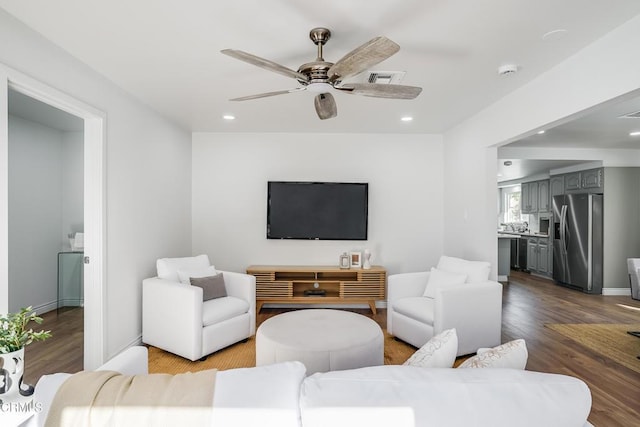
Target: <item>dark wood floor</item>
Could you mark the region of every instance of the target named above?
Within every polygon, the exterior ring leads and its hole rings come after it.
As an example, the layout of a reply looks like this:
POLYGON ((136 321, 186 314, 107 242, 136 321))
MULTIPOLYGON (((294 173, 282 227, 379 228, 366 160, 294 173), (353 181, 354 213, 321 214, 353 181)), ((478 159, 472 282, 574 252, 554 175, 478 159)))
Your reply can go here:
MULTIPOLYGON (((593 399, 592 412, 588 420, 597 427, 635 426, 640 424, 640 374, 596 353, 545 327, 544 323, 640 323, 640 302, 627 297, 589 295, 557 286, 550 281, 519 272, 512 272, 509 283, 504 283, 503 314, 503 342, 519 338, 525 338, 529 353, 527 370, 565 374, 581 378, 590 386, 593 399)), ((65 309, 59 315, 54 311, 43 315, 45 328, 53 330, 54 338, 42 343, 35 343, 27 348, 27 363, 25 379, 33 385, 42 374, 57 372, 76 372, 82 369, 82 309, 65 309)), ((386 310, 378 310, 378 314, 373 316, 370 310, 354 310, 369 316, 379 323, 382 328, 386 328, 386 310)), ((286 310, 280 309, 263 309, 257 319, 258 325, 270 317, 286 310)), ((640 354, 640 340, 638 340, 638 354, 640 354)))

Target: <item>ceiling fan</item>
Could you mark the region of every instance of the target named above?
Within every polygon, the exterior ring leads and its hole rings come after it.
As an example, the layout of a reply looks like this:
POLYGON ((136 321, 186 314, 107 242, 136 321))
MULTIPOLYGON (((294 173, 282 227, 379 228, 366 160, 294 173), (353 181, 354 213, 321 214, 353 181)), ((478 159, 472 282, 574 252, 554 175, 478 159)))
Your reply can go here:
POLYGON ((285 94, 305 90, 316 93, 314 104, 319 118, 323 120, 336 117, 337 113, 337 106, 331 91, 335 90, 345 93, 383 98, 402 99, 415 99, 421 92, 423 88, 411 86, 392 84, 360 83, 350 83, 342 84, 342 80, 359 73, 379 63, 393 55, 400 50, 399 45, 384 36, 376 37, 347 54, 335 63, 325 61, 323 57, 323 46, 331 38, 331 31, 325 28, 315 28, 310 31, 309 37, 317 46, 317 57, 315 61, 303 64, 296 71, 266 59, 236 49, 225 49, 220 52, 226 55, 288 77, 295 78, 302 86, 296 88, 247 96, 231 99, 231 101, 242 101, 285 94))

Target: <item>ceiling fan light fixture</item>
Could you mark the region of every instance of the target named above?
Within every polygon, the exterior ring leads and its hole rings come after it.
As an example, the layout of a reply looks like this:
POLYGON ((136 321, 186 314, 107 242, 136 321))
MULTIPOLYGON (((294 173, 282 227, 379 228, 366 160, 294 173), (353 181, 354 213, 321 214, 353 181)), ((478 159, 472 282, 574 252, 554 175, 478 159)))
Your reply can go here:
POLYGON ((313 82, 315 83, 311 83, 307 86, 307 90, 314 93, 330 93, 333 88, 330 84, 321 82, 313 82))

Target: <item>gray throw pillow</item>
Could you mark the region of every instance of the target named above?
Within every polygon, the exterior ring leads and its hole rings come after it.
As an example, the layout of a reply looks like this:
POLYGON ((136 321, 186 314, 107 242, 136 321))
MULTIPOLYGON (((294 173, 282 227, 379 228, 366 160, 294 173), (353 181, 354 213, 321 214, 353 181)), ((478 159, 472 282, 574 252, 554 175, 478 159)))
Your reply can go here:
POLYGON ((205 301, 213 299, 227 296, 224 279, 222 273, 219 273, 213 276, 197 278, 190 278, 191 285, 201 287, 203 290, 203 301, 205 301))

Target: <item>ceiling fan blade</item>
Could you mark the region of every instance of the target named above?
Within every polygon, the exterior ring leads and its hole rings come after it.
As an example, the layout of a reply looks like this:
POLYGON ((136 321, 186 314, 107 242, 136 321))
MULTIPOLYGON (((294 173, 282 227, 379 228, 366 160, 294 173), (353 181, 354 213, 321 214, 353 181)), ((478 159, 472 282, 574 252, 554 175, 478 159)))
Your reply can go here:
POLYGON ((305 90, 307 87, 302 87, 298 88, 293 88, 295 89, 277 91, 258 94, 241 97, 230 99, 230 101, 242 101, 255 99, 274 96, 284 94, 305 90))
POLYGON ((415 99, 421 92, 423 88, 411 86, 388 84, 362 84, 354 83, 352 84, 346 84, 334 88, 346 92, 347 93, 373 97, 399 99, 415 99))
POLYGON ((308 77, 305 75, 269 60, 253 55, 243 51, 231 49, 223 49, 221 53, 248 63, 285 76, 305 81, 308 81, 308 77))
POLYGON ((333 96, 329 93, 319 93, 315 98, 314 102, 316 111, 320 119, 323 120, 335 117, 337 116, 337 107, 333 96))
POLYGON ((328 71, 329 81, 332 82, 339 81, 349 76, 357 74, 379 63, 393 55, 399 51, 400 46, 384 36, 380 36, 373 39, 350 52, 334 64, 328 71))

